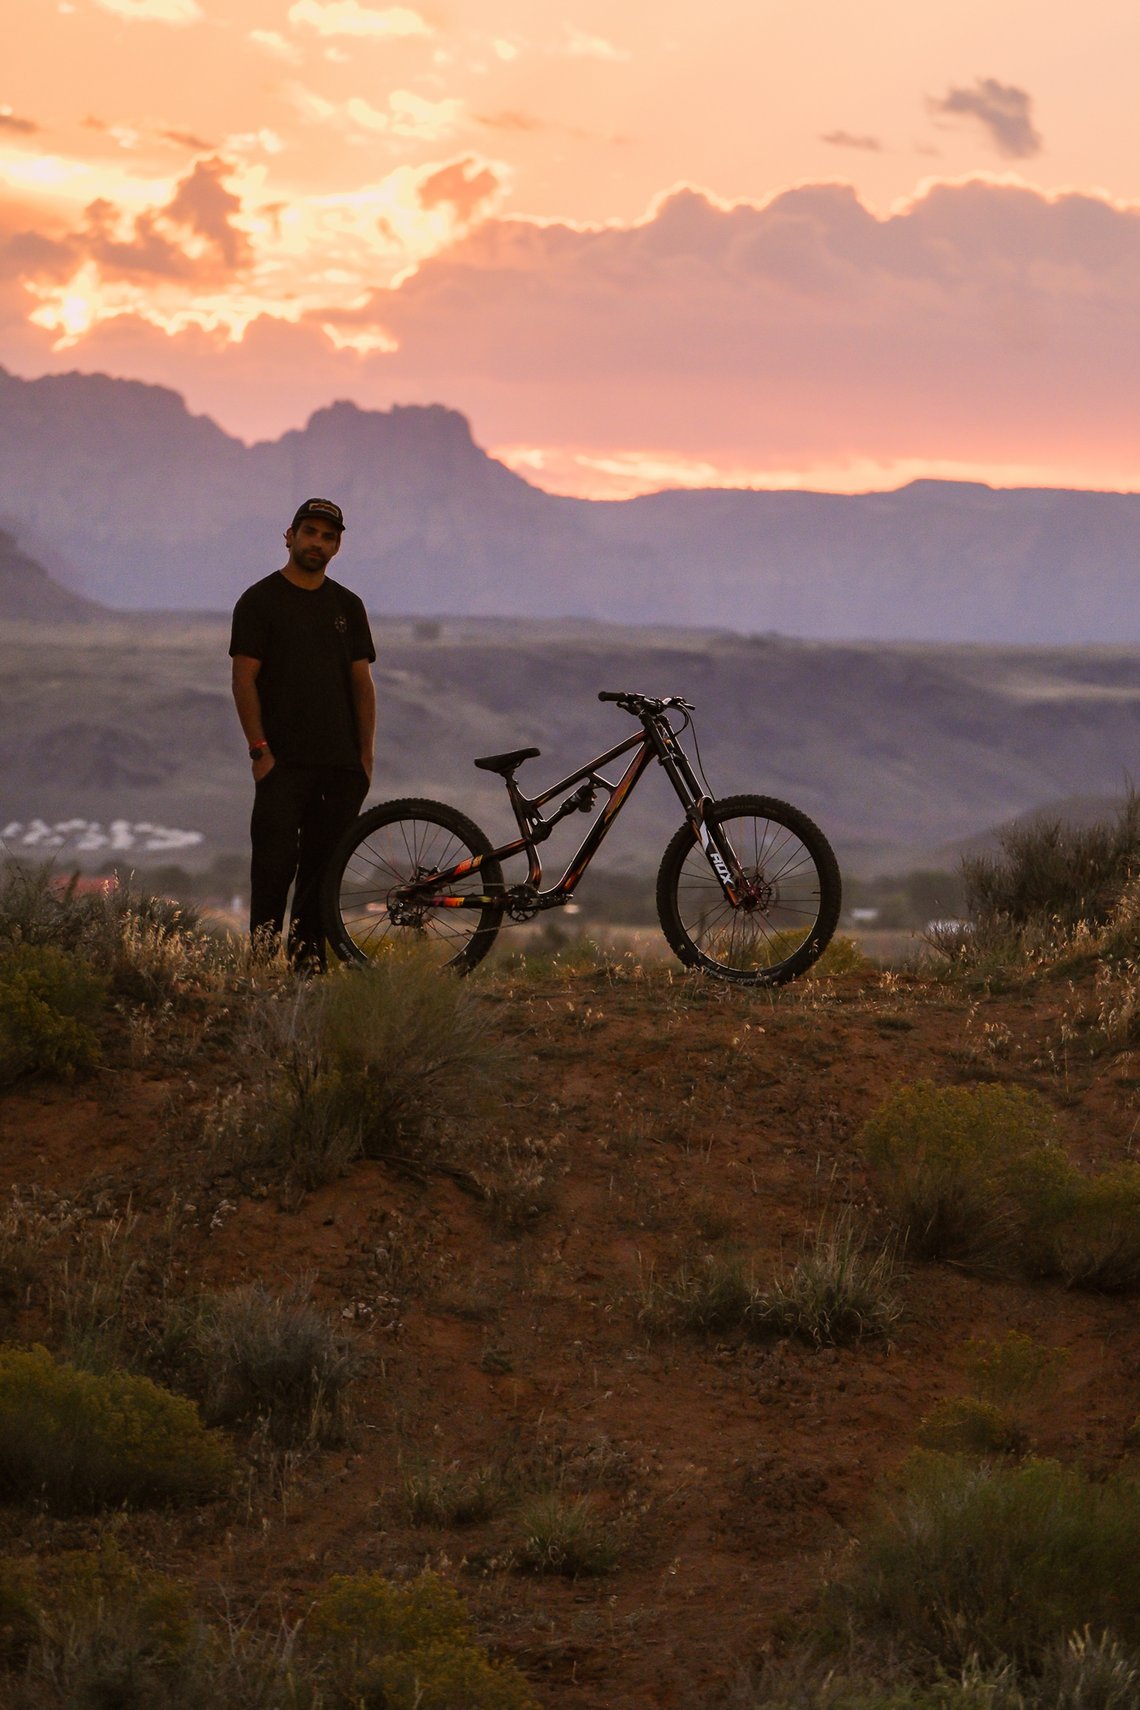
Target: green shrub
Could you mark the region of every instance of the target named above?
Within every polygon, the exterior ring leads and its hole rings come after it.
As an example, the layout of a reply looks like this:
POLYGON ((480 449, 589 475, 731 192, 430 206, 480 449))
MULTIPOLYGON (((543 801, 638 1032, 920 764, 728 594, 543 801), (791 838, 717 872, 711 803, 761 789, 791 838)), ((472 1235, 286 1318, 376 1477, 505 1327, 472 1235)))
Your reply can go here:
POLYGON ((63 1512, 90 1510, 113 1504, 145 1505, 203 1499, 228 1487, 234 1459, 227 1445, 204 1428, 192 1403, 169 1393, 144 1378, 118 1373, 99 1376, 53 1360, 44 1349, 0 1348, 0 1494, 5 1500, 42 1501, 51 1511, 63 1512))
POLYGON ((1068 929, 1080 922, 1101 926, 1109 920, 1130 880, 1140 872, 1140 797, 1130 791, 1114 823, 1077 827, 1057 821, 1038 821, 1010 829, 1002 837, 1000 855, 966 858, 962 868, 967 910, 983 933, 1058 925, 1068 929))
POLYGON ((894 1092, 863 1126, 859 1136, 883 1202, 908 1251, 919 1257, 950 1259, 997 1271, 1043 1263, 1042 1245, 1067 1199, 1074 1173, 1057 1144, 1055 1119, 1046 1102, 1034 1094, 998 1085, 943 1088, 922 1081, 894 1092))
POLYGON ((100 1550, 71 1553, 41 1575, 38 1642, 30 1659, 29 1676, 41 1687, 50 1681, 59 1697, 47 1701, 85 1707, 114 1706, 116 1710, 147 1710, 155 1704, 181 1700, 180 1686, 195 1651, 198 1627, 187 1589, 166 1575, 134 1566, 112 1542, 100 1550))
POLYGON ((204 1303, 194 1337, 206 1369, 209 1417, 216 1422, 265 1421, 272 1441, 282 1445, 342 1442, 347 1427, 347 1389, 363 1370, 363 1358, 352 1342, 338 1334, 314 1305, 307 1289, 297 1287, 279 1298, 257 1283, 212 1297, 204 1303))
POLYGON ((986 1665, 1008 1660, 1038 1672, 1047 1654, 1071 1633, 1086 1629, 1113 1632, 1126 1645, 1140 1640, 1140 1606, 1133 1593, 1140 1542, 1140 1485, 1120 1477, 1097 1483, 1056 1463, 1030 1460, 1012 1468, 991 1461, 973 1462, 924 1452, 911 1457, 898 1496, 863 1531, 846 1577, 831 1589, 840 1611, 866 1633, 889 1633, 894 1643, 917 1646, 948 1667, 962 1667, 973 1655, 986 1665))
POLYGON ((30 1073, 69 1077, 92 1068, 101 1060, 100 1043, 92 1025, 100 1014, 107 985, 86 963, 50 945, 19 943, 0 954, 0 1082, 30 1073))
POLYGON ((524 1570, 573 1578, 605 1574, 616 1565, 619 1549, 612 1531, 596 1515, 588 1499, 550 1493, 537 1496, 524 1505, 519 1515, 520 1541, 515 1553, 516 1566, 524 1570))
POLYGON ((833 1221, 822 1226, 805 1245, 801 1257, 787 1274, 753 1296, 746 1313, 751 1333, 798 1337, 817 1346, 852 1344, 866 1337, 888 1336, 898 1322, 903 1308, 894 1292, 895 1264, 889 1249, 868 1254, 865 1237, 856 1227, 849 1212, 843 1212, 833 1221))
POLYGON ((471 1620, 459 1595, 434 1574, 427 1573, 398 1585, 378 1575, 334 1578, 314 1605, 302 1629, 306 1651, 317 1660, 331 1688, 331 1703, 355 1710, 532 1710, 533 1702, 520 1675, 511 1665, 491 1663, 476 1643, 471 1620))

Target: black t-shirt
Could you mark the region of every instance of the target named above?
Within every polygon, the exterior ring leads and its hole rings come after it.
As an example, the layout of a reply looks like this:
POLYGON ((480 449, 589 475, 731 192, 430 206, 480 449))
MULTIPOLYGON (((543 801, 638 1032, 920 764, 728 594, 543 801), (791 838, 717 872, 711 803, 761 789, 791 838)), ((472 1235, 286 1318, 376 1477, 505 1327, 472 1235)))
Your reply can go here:
POLYGON ((315 590, 300 588, 277 571, 245 590, 234 609, 229 653, 261 660, 257 683, 265 734, 275 758, 287 764, 351 768, 360 766, 360 750, 351 685, 351 663, 376 657, 365 608, 360 598, 327 576, 315 590))

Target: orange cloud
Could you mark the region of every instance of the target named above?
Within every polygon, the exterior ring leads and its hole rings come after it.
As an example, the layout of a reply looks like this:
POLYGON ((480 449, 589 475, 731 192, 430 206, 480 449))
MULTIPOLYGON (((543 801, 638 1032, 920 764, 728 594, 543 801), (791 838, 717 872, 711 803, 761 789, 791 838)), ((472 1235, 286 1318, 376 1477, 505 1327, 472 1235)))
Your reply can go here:
MULTIPOLYGON (((1140 376, 1140 207, 1076 191, 1052 196, 1017 182, 978 179, 935 183, 884 219, 871 214, 847 185, 818 183, 787 191, 762 204, 724 205, 693 189, 677 189, 635 226, 586 227, 489 217, 399 281, 345 300, 319 299, 317 279, 291 325, 270 303, 236 342, 231 334, 186 325, 172 338, 146 327, 142 308, 84 332, 67 357, 182 387, 193 405, 246 435, 274 434, 336 396, 371 405, 442 401, 466 410, 482 443, 515 447, 515 459, 584 486, 705 478, 708 469, 757 482, 883 485, 922 472, 1099 485, 1134 483, 1140 440, 1133 402, 1140 376)), ((464 157, 407 182, 424 219, 473 212, 496 172, 464 157)), ((55 363, 41 333, 22 334, 23 369, 55 363)), ((233 213, 198 208, 215 252, 233 213)), ((60 252, 50 249, 41 259, 59 272, 60 252)), ((138 243, 163 227, 134 227, 138 243)))

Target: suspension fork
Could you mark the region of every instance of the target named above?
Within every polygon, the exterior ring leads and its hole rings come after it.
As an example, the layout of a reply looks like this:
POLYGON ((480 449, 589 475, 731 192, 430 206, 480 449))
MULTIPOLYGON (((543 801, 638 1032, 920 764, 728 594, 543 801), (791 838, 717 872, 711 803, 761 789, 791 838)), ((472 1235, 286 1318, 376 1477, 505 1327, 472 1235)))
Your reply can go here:
POLYGON ((692 767, 671 726, 663 718, 659 724, 656 720, 647 725, 653 747, 681 802, 687 818, 726 899, 734 909, 750 900, 751 888, 733 846, 721 827, 710 824, 707 811, 712 799, 704 793, 692 767))

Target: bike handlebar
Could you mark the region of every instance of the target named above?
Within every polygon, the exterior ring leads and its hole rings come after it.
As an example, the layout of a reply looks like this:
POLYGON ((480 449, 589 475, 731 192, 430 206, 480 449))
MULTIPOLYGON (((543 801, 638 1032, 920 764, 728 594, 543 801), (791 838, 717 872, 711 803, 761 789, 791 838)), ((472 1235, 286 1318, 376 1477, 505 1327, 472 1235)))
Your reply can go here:
POLYGON ((640 717, 646 714, 655 715, 674 707, 684 711, 691 711, 693 706, 680 696, 652 697, 629 691, 599 691, 598 696, 599 702, 614 702, 634 716, 640 717))

